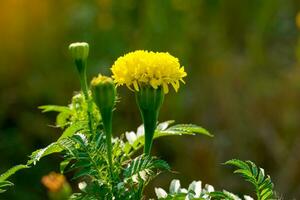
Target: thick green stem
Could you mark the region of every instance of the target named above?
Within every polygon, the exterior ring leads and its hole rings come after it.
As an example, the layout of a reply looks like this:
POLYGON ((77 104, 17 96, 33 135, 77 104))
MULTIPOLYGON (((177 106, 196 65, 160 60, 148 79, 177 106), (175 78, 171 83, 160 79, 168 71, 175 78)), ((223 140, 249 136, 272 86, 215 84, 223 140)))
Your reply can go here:
POLYGON ((145 136, 144 152, 146 155, 150 155, 152 146, 154 133, 155 131, 158 118, 158 111, 154 111, 146 109, 145 109, 141 110, 141 111, 144 124, 145 136))
POLYGON ((107 151, 108 161, 110 169, 111 175, 112 173, 112 140, 111 142, 112 134, 112 117, 113 113, 112 110, 108 109, 102 109, 101 111, 103 126, 104 124, 104 130, 106 137, 106 143, 107 151))
POLYGON ((141 86, 140 91, 136 92, 136 99, 142 118, 144 124, 145 138, 144 148, 144 152, 146 155, 150 155, 152 146, 154 133, 156 129, 157 122, 160 109, 164 99, 164 95, 163 91, 161 87, 159 87, 155 89, 152 87, 147 85, 142 87, 141 86))

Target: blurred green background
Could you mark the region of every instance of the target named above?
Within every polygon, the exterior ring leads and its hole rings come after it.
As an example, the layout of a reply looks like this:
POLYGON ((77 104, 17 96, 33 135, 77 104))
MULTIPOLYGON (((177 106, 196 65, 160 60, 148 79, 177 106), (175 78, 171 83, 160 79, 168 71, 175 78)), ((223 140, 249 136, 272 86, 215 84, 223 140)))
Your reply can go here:
MULTIPOLYGON (((89 78, 99 73, 111 74, 109 68, 117 57, 132 50, 143 49, 158 51, 168 51, 180 59, 188 74, 186 81, 178 93, 171 92, 167 95, 159 120, 175 119, 179 123, 193 122, 206 128, 216 136, 212 139, 203 136, 163 138, 154 143, 154 153, 169 162, 175 171, 181 172, 174 174, 163 174, 152 182, 147 189, 149 197, 153 196, 154 186, 167 188, 171 178, 180 178, 184 187, 193 180, 200 180, 213 185, 218 189, 224 188, 233 192, 253 194, 247 184, 242 182, 240 178, 231 174, 232 170, 220 164, 231 158, 249 159, 261 166, 272 176, 276 189, 284 199, 300 199, 300 26, 300 14, 297 27, 297 13, 300 9, 300 2, 296 0, 122 0, 115 1, 110 0, 0 0, 0 166, 0 172, 16 164, 25 162, 28 156, 34 149, 44 147, 59 137, 60 131, 49 126, 54 124, 55 113, 41 114, 37 107, 46 104, 68 105, 74 90, 80 89, 76 71, 67 50, 69 42, 85 41, 90 43, 89 78)), ((58 164, 62 157, 56 155, 42 160, 38 166, 21 172, 11 179, 17 185, 6 193, 0 195, 0 199, 25 200, 46 199, 46 191, 40 183, 41 177, 51 171, 58 171, 58 164)), ((117 135, 127 130, 134 130, 141 122, 132 92, 120 87, 119 94, 121 100, 115 113, 114 128, 117 135)))

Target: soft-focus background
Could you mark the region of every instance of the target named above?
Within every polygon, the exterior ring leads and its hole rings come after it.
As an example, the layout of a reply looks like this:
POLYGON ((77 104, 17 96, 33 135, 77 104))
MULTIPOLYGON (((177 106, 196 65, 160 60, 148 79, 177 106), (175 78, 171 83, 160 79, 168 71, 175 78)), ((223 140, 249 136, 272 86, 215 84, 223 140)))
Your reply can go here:
MULTIPOLYGON (((157 51, 168 51, 179 58, 187 71, 186 85, 182 86, 178 94, 172 91, 167 96, 161 113, 160 120, 176 119, 180 123, 193 122, 206 128, 216 136, 212 139, 203 136, 163 138, 155 142, 154 153, 169 162, 177 174, 163 174, 152 183, 147 190, 149 198, 153 195, 154 185, 166 188, 172 178, 180 178, 184 187, 193 180, 200 180, 214 185, 219 189, 223 188, 239 193, 245 192, 253 194, 247 184, 242 183, 240 178, 231 174, 232 170, 220 164, 231 158, 250 159, 266 169, 272 177, 278 192, 286 199, 300 199, 300 14, 297 21, 297 13, 300 9, 300 2, 296 0, 123 0, 116 1, 110 0, 0 0, 0 172, 16 164, 25 162, 29 154, 35 149, 45 146, 58 137, 61 131, 48 126, 54 124, 55 113, 41 114, 37 107, 44 104, 56 104, 65 105, 69 103, 74 90, 78 90, 79 86, 76 71, 71 61, 67 48, 69 43, 77 41, 86 41, 90 43, 90 55, 88 72, 90 78, 100 72, 110 74, 109 68, 117 57, 127 52, 138 49, 145 49, 157 51)), ((11 179, 17 185, 7 193, 0 196, 0 200, 33 200, 46 199, 45 191, 40 181, 41 177, 51 171, 58 171, 58 164, 61 158, 56 155, 42 160, 39 165, 29 170, 22 171, 11 179)), ((120 134, 126 130, 135 130, 141 121, 134 101, 133 94, 126 89, 119 89, 121 100, 115 113, 115 132, 120 134)))

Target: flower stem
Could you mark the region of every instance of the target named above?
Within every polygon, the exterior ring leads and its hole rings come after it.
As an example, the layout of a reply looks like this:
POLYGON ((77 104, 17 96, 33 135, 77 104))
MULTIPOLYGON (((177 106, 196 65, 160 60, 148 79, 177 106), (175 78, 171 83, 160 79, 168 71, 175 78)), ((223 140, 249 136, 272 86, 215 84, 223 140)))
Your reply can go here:
POLYGON ((75 60, 75 64, 79 73, 80 84, 82 92, 84 96, 86 103, 87 101, 87 106, 88 124, 91 135, 94 135, 93 126, 92 106, 92 102, 89 96, 88 90, 87 77, 86 72, 86 68, 87 62, 82 60, 75 60))
POLYGON ((106 109, 102 109, 101 112, 102 117, 103 115, 102 121, 104 126, 104 130, 106 137, 106 143, 107 151, 108 161, 110 169, 111 174, 112 176, 112 140, 111 142, 112 134, 112 117, 113 113, 112 110, 106 109))
POLYGON ((158 119, 158 112, 154 112, 150 110, 141 110, 143 118, 145 133, 145 137, 144 152, 146 155, 150 155, 152 146, 154 133, 156 128, 156 124, 158 119))

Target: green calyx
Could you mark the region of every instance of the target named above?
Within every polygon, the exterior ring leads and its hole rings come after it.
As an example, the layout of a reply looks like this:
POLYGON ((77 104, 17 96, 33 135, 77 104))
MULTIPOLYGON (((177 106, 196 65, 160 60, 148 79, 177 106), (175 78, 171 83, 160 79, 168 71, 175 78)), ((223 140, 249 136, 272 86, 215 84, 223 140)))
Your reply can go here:
POLYGON ((108 161, 111 168, 112 170, 112 144, 111 140, 112 136, 112 120, 113 110, 115 105, 116 95, 116 88, 114 83, 112 79, 108 77, 100 75, 99 76, 93 79, 91 83, 91 88, 94 101, 98 107, 100 111, 104 128, 104 129, 106 136, 106 142, 108 157, 108 161))
POLYGON ((163 88, 159 86, 156 90, 153 87, 146 85, 140 87, 140 91, 136 92, 136 99, 142 118, 144 124, 145 138, 144 152, 146 155, 150 155, 153 140, 153 136, 156 128, 158 118, 160 109, 164 99, 164 95, 163 88))

